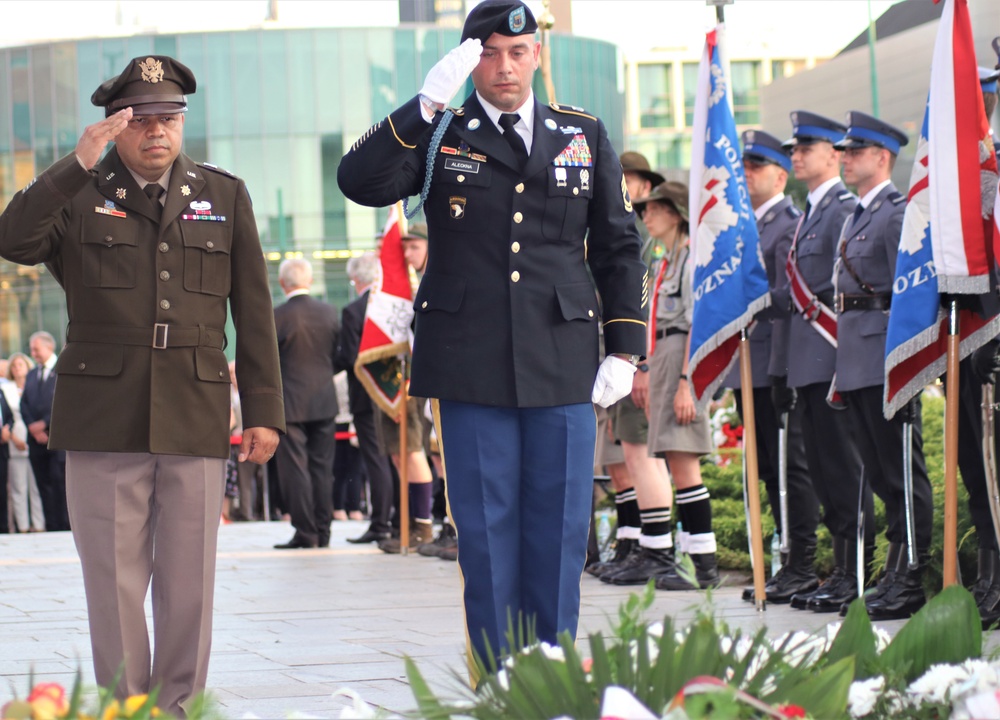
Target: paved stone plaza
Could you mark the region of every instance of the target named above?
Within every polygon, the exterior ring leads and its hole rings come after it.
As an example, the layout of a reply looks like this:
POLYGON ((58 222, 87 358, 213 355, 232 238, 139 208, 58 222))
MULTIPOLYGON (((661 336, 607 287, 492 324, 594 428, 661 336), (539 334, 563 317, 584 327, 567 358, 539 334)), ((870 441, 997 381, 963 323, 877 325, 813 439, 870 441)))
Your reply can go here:
MULTIPOLYGON (((371 704, 402 712, 416 707, 405 678, 402 655, 413 656, 434 688, 454 697, 456 684, 453 673, 463 669, 464 635, 458 564, 417 555, 387 556, 373 546, 352 546, 345 541, 367 528, 363 522, 334 522, 330 549, 274 551, 272 544, 286 541, 294 532, 286 522, 227 524, 220 532, 213 652, 208 684, 227 718, 240 718, 250 713, 263 718, 282 718, 295 711, 326 718, 338 717, 345 700, 329 698, 339 688, 352 688, 371 704)), ((71 687, 77 667, 82 668, 85 682, 94 683, 81 571, 70 533, 0 535, 0 705, 11 697, 12 688, 24 695, 32 669, 38 681, 55 681, 71 687)), ((790 610, 787 606, 770 606, 762 615, 740 599, 742 583, 730 578, 731 585, 712 593, 719 616, 747 631, 766 623, 773 636, 791 630, 811 630, 840 618, 790 610)), ((630 589, 606 585, 588 575, 582 580, 583 600, 580 635, 607 628, 630 589)), ((703 594, 658 592, 650 617, 691 617, 703 594)), ((892 632, 902 621, 883 625, 892 632)))

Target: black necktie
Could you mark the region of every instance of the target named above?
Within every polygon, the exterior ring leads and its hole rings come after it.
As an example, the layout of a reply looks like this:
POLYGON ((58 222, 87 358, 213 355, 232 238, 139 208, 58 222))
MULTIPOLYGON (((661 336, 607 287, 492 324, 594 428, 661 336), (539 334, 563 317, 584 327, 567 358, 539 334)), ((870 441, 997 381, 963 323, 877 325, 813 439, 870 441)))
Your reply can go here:
POLYGON ((857 223, 865 208, 859 203, 856 207, 854 211, 851 225, 852 229, 857 223))
POLYGON ((808 218, 811 210, 811 203, 807 200, 805 207, 804 216, 804 221, 809 219, 808 218))
POLYGON ((163 206, 160 202, 160 198, 164 192, 163 187, 157 183, 149 183, 142 189, 150 200, 157 222, 161 219, 163 206))
POLYGON ((515 123, 519 120, 519 115, 512 113, 505 113, 500 116, 499 123, 504 131, 503 136, 511 147, 522 169, 527 160, 528 154, 525 144, 521 136, 514 128, 515 123))

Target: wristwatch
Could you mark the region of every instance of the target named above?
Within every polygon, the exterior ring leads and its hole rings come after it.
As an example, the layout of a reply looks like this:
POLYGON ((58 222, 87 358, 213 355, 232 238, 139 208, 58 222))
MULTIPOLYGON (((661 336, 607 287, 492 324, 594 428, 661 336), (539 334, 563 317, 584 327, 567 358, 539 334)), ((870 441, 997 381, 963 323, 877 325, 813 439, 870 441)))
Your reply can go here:
POLYGON ((647 363, 640 363, 637 367, 638 370, 645 373, 649 372, 649 367, 647 363))

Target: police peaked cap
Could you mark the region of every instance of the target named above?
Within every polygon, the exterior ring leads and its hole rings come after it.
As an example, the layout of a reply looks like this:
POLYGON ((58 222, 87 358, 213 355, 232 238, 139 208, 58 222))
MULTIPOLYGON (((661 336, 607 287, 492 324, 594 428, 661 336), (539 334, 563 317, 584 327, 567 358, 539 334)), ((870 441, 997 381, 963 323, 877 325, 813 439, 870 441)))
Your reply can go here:
POLYGON ((743 144, 743 156, 745 160, 756 163, 768 163, 777 165, 787 171, 791 171, 791 161, 787 150, 779 139, 772 135, 760 130, 748 130, 743 132, 741 137, 743 144))
POLYGON ((906 134, 893 126, 877 118, 858 111, 849 111, 847 114, 848 128, 843 139, 833 146, 839 150, 877 146, 888 150, 895 155, 898 155, 900 148, 909 143, 906 134))
POLYGON ((107 117, 126 107, 133 107, 133 115, 150 115, 179 113, 187 110, 186 94, 196 92, 196 80, 191 70, 179 61, 167 56, 150 55, 132 59, 121 74, 101 84, 91 97, 91 101, 95 106, 104 107, 107 117))
POLYGON ((847 129, 845 125, 826 117, 811 112, 798 110, 791 113, 790 117, 793 128, 793 137, 782 144, 786 148, 801 144, 808 144, 821 141, 833 144, 842 140, 847 129))
POLYGON ((494 33, 506 36, 533 35, 537 29, 537 24, 531 11, 523 2, 504 0, 486 0, 474 8, 466 19, 461 38, 462 42, 471 38, 479 39, 484 44, 494 33))
POLYGON ((428 234, 426 223, 419 222, 409 225, 407 232, 401 236, 402 241, 413 240, 428 240, 428 234))

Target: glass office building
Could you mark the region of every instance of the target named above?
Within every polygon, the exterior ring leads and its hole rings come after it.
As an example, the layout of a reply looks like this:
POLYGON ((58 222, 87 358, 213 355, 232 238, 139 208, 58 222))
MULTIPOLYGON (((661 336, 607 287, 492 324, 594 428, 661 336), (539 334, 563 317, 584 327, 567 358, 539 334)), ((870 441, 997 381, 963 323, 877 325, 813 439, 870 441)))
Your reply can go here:
MULTIPOLYGON (((100 83, 120 72, 131 58, 149 54, 168 54, 190 66, 198 79, 198 91, 189 97, 184 149, 194 160, 211 162, 245 179, 251 193, 259 231, 271 273, 273 294, 281 295, 275 278, 280 260, 297 252, 312 260, 316 277, 314 292, 341 306, 352 297, 344 272, 347 258, 374 246, 387 211, 359 207, 344 200, 335 178, 342 155, 370 126, 417 93, 429 68, 460 41, 460 30, 429 25, 412 25, 395 28, 307 29, 259 28, 228 32, 136 36, 61 42, 0 50, 0 207, 54 161, 72 151, 84 127, 103 117, 90 103, 90 96, 100 83)), ((614 147, 623 149, 624 97, 620 58, 614 45, 598 40, 552 35, 553 78, 559 101, 584 107, 604 120, 614 147)), ((50 331, 62 345, 66 322, 62 291, 43 267, 23 267, 0 261, 0 356, 26 347, 28 334, 40 328, 50 331)), ((540 72, 536 74, 535 92, 545 98, 540 72)))

